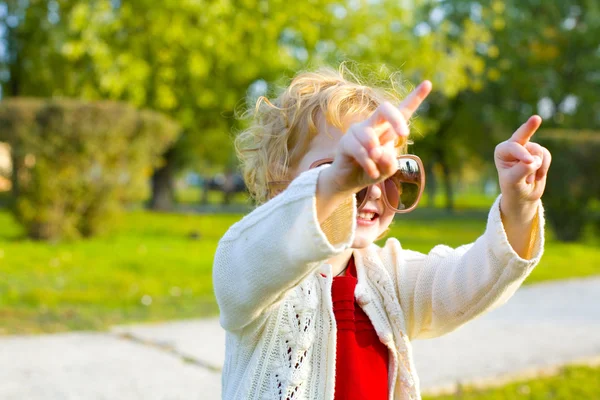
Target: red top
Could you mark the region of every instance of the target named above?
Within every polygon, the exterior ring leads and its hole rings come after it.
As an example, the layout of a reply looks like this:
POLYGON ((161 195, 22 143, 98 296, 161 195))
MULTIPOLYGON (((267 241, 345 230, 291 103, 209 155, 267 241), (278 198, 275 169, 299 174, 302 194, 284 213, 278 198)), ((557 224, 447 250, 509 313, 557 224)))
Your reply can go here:
POLYGON ((334 277, 332 287, 333 309, 337 325, 337 344, 335 392, 334 400, 351 400, 355 399, 368 400, 383 400, 388 398, 388 349, 379 339, 373 326, 368 317, 356 302, 354 293, 357 282, 357 275, 353 257, 351 257, 345 276, 334 277))

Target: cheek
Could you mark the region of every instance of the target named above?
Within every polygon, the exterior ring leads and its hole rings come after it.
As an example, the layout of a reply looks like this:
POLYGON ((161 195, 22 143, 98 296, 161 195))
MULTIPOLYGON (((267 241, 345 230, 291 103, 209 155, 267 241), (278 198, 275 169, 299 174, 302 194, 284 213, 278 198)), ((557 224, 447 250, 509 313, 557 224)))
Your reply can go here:
POLYGON ((380 228, 383 230, 387 229, 390 225, 392 223, 395 213, 390 212, 386 211, 384 214, 380 216, 380 228))

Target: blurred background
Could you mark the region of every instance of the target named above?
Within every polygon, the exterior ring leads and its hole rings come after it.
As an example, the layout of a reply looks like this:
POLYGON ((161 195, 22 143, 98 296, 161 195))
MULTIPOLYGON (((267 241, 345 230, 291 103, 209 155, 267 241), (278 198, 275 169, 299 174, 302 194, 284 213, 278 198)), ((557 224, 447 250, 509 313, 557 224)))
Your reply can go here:
MULTIPOLYGON (((217 316, 211 281, 212 260, 217 243, 228 227, 253 208, 239 173, 232 144, 235 133, 245 126, 235 116, 262 95, 272 96, 299 70, 348 61, 348 68, 378 80, 399 71, 407 93, 424 78, 433 81, 434 90, 413 120, 413 152, 423 159, 428 175, 426 195, 417 211, 396 219, 391 233, 407 248, 425 252, 440 243, 456 246, 475 240, 484 230, 488 210, 499 191, 492 153, 496 144, 504 140, 533 113, 545 119, 534 139, 550 149, 554 157, 544 200, 548 222, 546 255, 525 284, 600 275, 600 4, 595 0, 540 1, 408 0, 312 0, 308 1, 254 0, 13 0, 0 3, 0 337, 73 331, 103 331, 115 325, 217 316)), ((589 368, 562 385, 580 388, 600 381, 600 369, 589 368)), ((543 398, 600 398, 600 387, 596 384, 587 395, 543 398)), ((503 398, 527 398, 531 393, 512 393, 503 398)), ((539 393, 558 393, 541 384, 539 393)))

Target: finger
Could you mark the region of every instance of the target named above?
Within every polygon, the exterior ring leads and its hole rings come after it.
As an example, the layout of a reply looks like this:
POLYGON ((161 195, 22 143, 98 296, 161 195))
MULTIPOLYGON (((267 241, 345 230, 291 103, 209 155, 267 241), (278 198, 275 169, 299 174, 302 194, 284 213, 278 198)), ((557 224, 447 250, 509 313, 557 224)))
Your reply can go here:
POLYGON ((544 148, 540 145, 538 143, 532 142, 528 142, 524 147, 533 155, 538 157, 543 158, 544 154, 544 148))
POLYGON ((495 156, 496 162, 498 167, 509 171, 510 180, 514 183, 522 181, 524 178, 527 183, 531 183, 535 177, 535 173, 541 167, 541 157, 532 155, 525 147, 517 143, 507 141, 500 144, 496 147, 495 156))
POLYGON ((398 108, 406 120, 410 119, 411 117, 418 108, 423 101, 431 91, 432 85, 430 81, 426 80, 420 84, 399 104, 398 108))
POLYGON ((500 144, 496 147, 496 157, 499 161, 508 162, 520 161, 526 164, 529 164, 535 161, 533 156, 525 147, 519 144, 514 142, 507 141, 500 144))
POLYGON ((377 166, 381 174, 387 177, 391 176, 396 172, 397 168, 397 164, 396 160, 397 154, 396 148, 390 145, 382 146, 383 151, 381 156, 377 162, 377 166))
POLYGON ((534 162, 538 162, 541 166, 543 160, 544 154, 543 147, 540 145, 536 143, 532 142, 528 142, 524 147, 526 148, 529 153, 533 156, 535 160, 534 162))
POLYGON ((364 123, 370 127, 375 127, 382 123, 389 122, 397 135, 407 137, 409 133, 408 126, 404 117, 400 110, 388 102, 383 102, 364 123))
POLYGON ((376 165, 374 161, 370 157, 368 152, 357 139, 353 134, 349 142, 349 151, 350 155, 363 169, 372 179, 377 179, 380 174, 376 165))
POLYGON ((369 153, 373 150, 380 147, 380 143, 379 138, 377 134, 373 128, 367 127, 368 128, 354 130, 353 133, 358 141, 369 153))
POLYGON ((526 183, 531 184, 534 180, 537 172, 542 164, 541 160, 536 162, 528 164, 523 163, 519 163, 512 168, 511 169, 512 177, 513 175, 515 181, 520 181, 525 178, 526 183))
POLYGON ((518 143, 524 146, 529 140, 539 127, 542 121, 541 117, 535 115, 531 117, 515 131, 509 140, 510 141, 518 143))
POLYGON ((540 166, 535 173, 528 176, 526 181, 529 185, 535 180, 539 181, 545 174, 540 171, 544 164, 544 150, 545 150, 542 146, 537 143, 532 142, 528 142, 524 147, 536 158, 535 163, 539 164, 540 166))
POLYGON ((538 170, 535 177, 536 181, 539 181, 546 177, 547 174, 551 163, 551 153, 545 148, 541 146, 543 152, 542 163, 541 167, 538 170))
POLYGON ((389 122, 386 121, 377 125, 372 128, 378 138, 380 144, 383 145, 387 144, 388 142, 397 143, 398 136, 392 126, 389 122))

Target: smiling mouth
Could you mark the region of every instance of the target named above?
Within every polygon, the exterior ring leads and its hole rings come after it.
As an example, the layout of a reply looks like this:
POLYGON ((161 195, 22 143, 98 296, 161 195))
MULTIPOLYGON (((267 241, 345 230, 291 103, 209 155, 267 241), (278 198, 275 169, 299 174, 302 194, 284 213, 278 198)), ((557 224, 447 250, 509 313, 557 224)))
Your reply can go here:
POLYGON ((358 219, 366 221, 372 221, 376 220, 379 216, 379 214, 378 213, 370 212, 359 212, 357 216, 357 220, 358 219))

